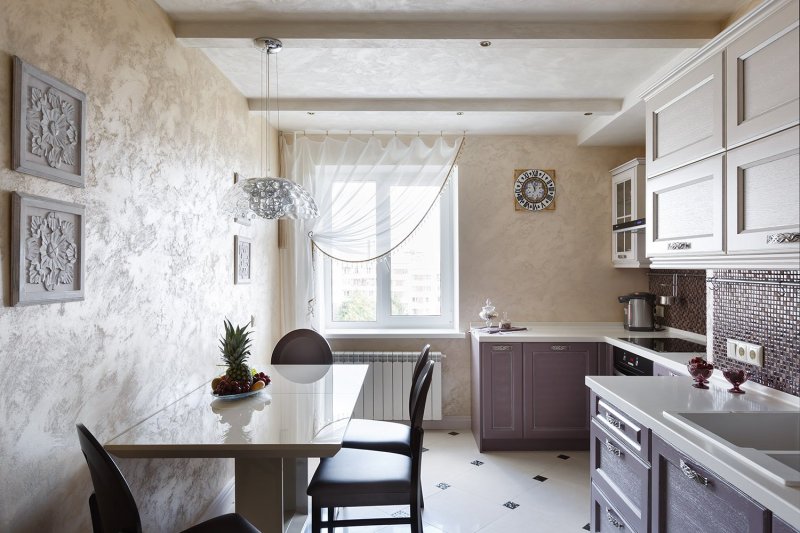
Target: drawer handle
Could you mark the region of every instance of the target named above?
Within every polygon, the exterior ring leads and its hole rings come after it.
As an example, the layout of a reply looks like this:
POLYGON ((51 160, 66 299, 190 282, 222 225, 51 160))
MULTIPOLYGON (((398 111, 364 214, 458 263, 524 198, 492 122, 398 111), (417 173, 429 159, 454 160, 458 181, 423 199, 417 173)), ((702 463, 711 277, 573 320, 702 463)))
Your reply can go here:
POLYGON ((605 446, 608 451, 614 455, 620 458, 623 454, 620 448, 619 448, 615 446, 607 439, 605 441, 605 446))
POLYGON ((624 424, 619 420, 608 413, 605 413, 605 418, 608 423, 612 426, 618 429, 622 429, 624 428, 624 424))
POLYGON ((667 245, 668 250, 686 250, 691 249, 691 242, 685 241, 681 241, 677 242, 672 242, 667 245))
POLYGON ((700 483, 705 486, 708 486, 710 483, 709 478, 701 476, 698 472, 693 469, 682 459, 680 461, 680 467, 684 474, 690 479, 692 479, 700 483))
POLYGON ((621 529, 624 528, 624 524, 620 521, 613 515, 611 510, 610 508, 606 508, 606 517, 608 521, 613 527, 621 529))
POLYGON ((513 346, 509 345, 495 345, 493 346, 492 347, 492 351, 509 351, 513 350, 513 346))
POLYGON ((551 351, 568 351, 570 347, 569 345, 551 345, 551 351))
POLYGON ((800 242, 800 233, 795 232, 793 233, 784 233, 768 234, 766 240, 767 244, 787 244, 796 243, 800 242))

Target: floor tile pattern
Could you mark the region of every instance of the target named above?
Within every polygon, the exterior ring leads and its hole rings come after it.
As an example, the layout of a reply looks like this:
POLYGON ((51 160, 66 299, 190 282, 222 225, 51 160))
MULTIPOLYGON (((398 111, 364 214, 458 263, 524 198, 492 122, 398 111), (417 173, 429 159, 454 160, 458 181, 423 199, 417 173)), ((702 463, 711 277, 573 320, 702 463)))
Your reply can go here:
MULTIPOLYGON (((423 436, 427 451, 422 458, 422 481, 425 504, 422 516, 424 533, 581 533, 587 529, 590 513, 589 452, 569 451, 567 456, 562 450, 529 452, 479 452, 471 432, 448 432, 444 430, 427 430, 423 436), (472 466, 480 462, 480 469, 472 466)), ((337 508, 337 519, 408 517, 408 506, 337 508)), ((337 528, 335 533, 408 533, 410 529, 408 525, 337 528)), ((309 476, 313 475, 318 460, 309 460, 309 476)))

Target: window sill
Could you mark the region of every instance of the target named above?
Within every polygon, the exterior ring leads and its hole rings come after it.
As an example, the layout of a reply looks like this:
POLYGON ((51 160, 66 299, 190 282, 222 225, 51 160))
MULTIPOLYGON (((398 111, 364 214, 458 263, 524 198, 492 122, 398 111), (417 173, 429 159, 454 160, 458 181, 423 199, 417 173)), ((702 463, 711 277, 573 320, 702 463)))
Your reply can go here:
POLYGON ((391 338, 442 338, 463 339, 467 334, 463 331, 448 329, 335 329, 331 330, 326 330, 323 335, 327 338, 334 339, 368 339, 391 338))

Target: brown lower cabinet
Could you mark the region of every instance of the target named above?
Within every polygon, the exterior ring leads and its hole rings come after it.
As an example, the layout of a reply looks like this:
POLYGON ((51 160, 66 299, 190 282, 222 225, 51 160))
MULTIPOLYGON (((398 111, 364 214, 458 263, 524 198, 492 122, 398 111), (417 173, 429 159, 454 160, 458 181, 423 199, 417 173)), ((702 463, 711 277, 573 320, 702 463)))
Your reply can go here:
POLYGON ((761 505, 687 455, 679 451, 643 425, 602 398, 592 394, 592 408, 590 460, 592 495, 591 532, 606 531, 648 533, 800 533, 761 505))
POLYGON ((589 430, 589 392, 585 385, 585 376, 598 374, 598 343, 533 343, 503 342, 479 343, 473 338, 472 357, 473 433, 481 451, 508 450, 587 449, 589 430))
POLYGON ((652 440, 652 533, 770 533, 772 513, 711 472, 655 435, 652 440))

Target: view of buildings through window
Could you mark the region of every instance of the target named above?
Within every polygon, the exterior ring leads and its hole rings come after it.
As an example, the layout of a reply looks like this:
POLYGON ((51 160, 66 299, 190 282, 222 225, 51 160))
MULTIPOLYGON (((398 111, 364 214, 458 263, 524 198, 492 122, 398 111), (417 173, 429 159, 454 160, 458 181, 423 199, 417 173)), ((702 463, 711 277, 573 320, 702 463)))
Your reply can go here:
MULTIPOLYGON (((416 230, 403 243, 397 243, 412 229, 399 224, 393 224, 390 233, 392 246, 397 246, 387 257, 372 261, 354 263, 331 261, 331 288, 332 320, 339 322, 369 322, 378 320, 377 306, 382 285, 388 288, 384 290, 385 297, 390 298, 390 316, 437 316, 441 314, 441 222, 441 208, 437 202, 416 230)), ((427 192, 421 187, 391 187, 390 202, 417 201, 427 192)), ((358 184, 362 189, 364 200, 374 196, 374 189, 358 184)), ((367 252, 375 248, 375 240, 364 242, 367 252)))

